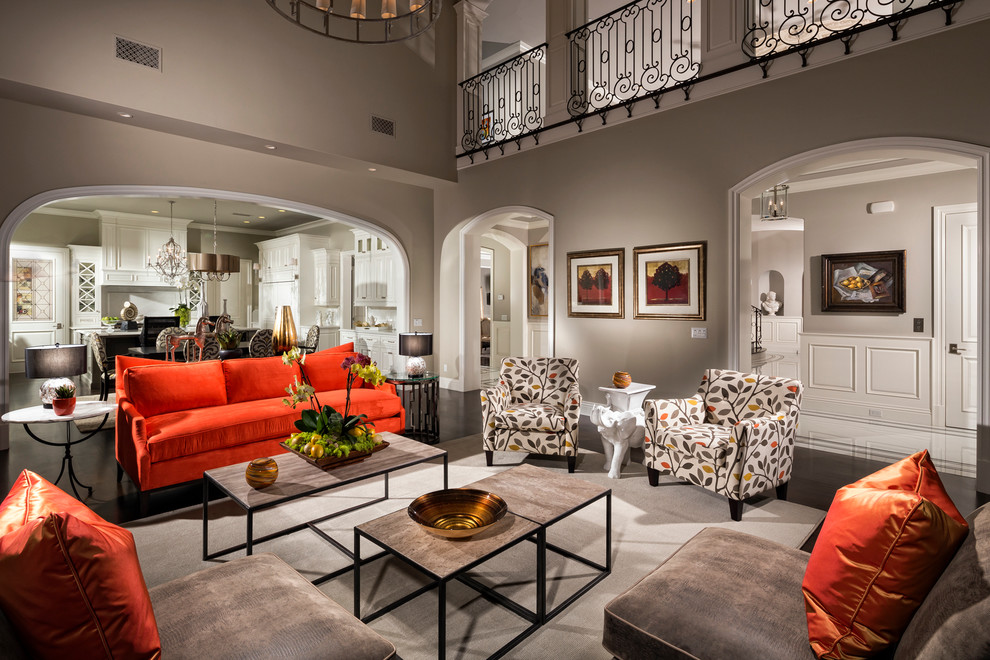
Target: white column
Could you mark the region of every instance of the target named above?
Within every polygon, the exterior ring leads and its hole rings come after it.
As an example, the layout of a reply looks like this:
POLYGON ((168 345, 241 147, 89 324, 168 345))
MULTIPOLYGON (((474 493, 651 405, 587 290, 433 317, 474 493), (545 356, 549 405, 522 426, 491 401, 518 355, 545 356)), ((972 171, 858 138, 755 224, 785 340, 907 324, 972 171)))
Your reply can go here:
POLYGON ((585 24, 587 20, 586 0, 546 0, 546 22, 548 50, 546 63, 547 69, 547 83, 550 90, 545 90, 547 113, 544 124, 549 125, 568 118, 567 105, 571 92, 569 54, 570 45, 566 33, 585 24))
POLYGON ((486 9, 492 0, 461 0, 454 5, 457 18, 457 81, 461 82, 479 73, 482 57, 482 22, 488 15, 486 9))

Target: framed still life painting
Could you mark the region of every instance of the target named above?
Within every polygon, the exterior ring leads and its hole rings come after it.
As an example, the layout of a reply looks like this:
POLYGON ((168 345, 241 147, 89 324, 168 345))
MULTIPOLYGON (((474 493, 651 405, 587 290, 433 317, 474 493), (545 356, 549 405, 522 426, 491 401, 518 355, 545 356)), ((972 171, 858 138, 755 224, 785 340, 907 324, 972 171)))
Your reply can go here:
POLYGON ((567 254, 568 270, 568 317, 624 318, 623 290, 624 276, 624 248, 617 249, 571 252, 567 254))
POLYGON ((528 300, 529 317, 548 317, 549 277, 549 251, 547 243, 529 245, 528 256, 528 271, 529 275, 528 300))
POLYGON ((905 250, 895 251, 851 253, 822 255, 822 312, 905 312, 905 250))
POLYGON ((634 319, 660 319, 705 320, 705 310, 706 258, 707 241, 694 243, 658 245, 634 248, 634 319))

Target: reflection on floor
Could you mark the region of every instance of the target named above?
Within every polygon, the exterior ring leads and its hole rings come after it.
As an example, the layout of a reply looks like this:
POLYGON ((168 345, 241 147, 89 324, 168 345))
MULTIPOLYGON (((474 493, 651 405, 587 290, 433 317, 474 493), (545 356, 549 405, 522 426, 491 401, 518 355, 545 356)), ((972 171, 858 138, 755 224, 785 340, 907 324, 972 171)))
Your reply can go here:
POLYGON ((482 365, 481 368, 480 377, 481 387, 485 388, 493 386, 498 383, 499 373, 499 366, 482 365))
MULTIPOLYGON (((837 453, 888 463, 926 448, 939 470, 968 477, 975 477, 975 431, 942 427, 922 427, 880 420, 860 420, 842 417, 827 413, 818 413, 803 409, 801 415, 797 439, 797 445, 823 451, 837 453)), ((783 354, 766 351, 752 355, 752 372, 764 375, 801 379, 799 354, 783 354)))

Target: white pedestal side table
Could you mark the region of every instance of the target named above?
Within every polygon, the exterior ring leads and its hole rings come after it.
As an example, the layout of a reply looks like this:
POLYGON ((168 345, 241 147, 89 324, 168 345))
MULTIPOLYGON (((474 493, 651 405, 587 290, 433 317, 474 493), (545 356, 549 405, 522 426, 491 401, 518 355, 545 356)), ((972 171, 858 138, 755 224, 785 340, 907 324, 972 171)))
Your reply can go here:
POLYGON ((37 406, 10 411, 0 417, 0 421, 13 424, 20 423, 31 438, 45 445, 64 447, 65 451, 60 471, 54 483, 58 484, 64 473, 68 472, 69 482, 77 498, 81 500, 76 484, 88 490, 91 497, 93 488, 84 484, 76 477, 72 463, 71 446, 82 442, 90 438, 102 429, 110 415, 115 413, 117 405, 103 401, 83 401, 77 403, 75 410, 70 415, 56 415, 53 409, 37 406), (66 439, 64 443, 53 442, 40 438, 31 431, 28 424, 56 423, 56 422, 66 423, 66 439), (105 418, 95 430, 75 440, 71 439, 71 422, 75 420, 96 417, 101 415, 105 418))
POLYGON ((642 447, 645 434, 645 416, 643 410, 643 405, 648 395, 655 387, 654 385, 633 382, 626 388, 607 387, 601 386, 599 390, 606 393, 606 406, 595 406, 591 414, 591 421, 597 425, 602 438, 606 469, 610 478, 619 479, 622 466, 628 457, 628 448, 633 447, 642 447))

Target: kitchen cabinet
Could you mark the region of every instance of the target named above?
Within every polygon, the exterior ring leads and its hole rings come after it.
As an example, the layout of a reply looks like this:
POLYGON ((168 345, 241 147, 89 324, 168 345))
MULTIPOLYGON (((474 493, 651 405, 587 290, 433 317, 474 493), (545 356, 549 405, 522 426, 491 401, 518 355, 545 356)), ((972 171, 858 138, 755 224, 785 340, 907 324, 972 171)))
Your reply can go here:
POLYGON ((314 305, 318 307, 335 307, 340 305, 341 277, 341 262, 340 251, 324 248, 319 248, 312 251, 314 267, 314 305))
POLYGON ((102 272, 100 267, 102 256, 101 246, 86 246, 70 245, 71 264, 71 305, 70 326, 99 328, 101 324, 101 282, 102 272))
POLYGON ((148 259, 156 260, 160 248, 173 236, 182 249, 186 249, 187 226, 191 220, 173 219, 170 226, 169 220, 150 216, 120 213, 110 214, 98 212, 100 216, 101 248, 101 275, 100 280, 102 284, 136 284, 158 286, 173 286, 162 280, 157 272, 148 266, 148 259))
POLYGON ((342 343, 340 329, 336 327, 321 326, 320 331, 319 350, 335 347, 342 343))
MULTIPOLYGON (((404 369, 404 358, 398 355, 398 334, 392 331, 386 332, 376 329, 364 329, 358 328, 355 332, 355 351, 368 355, 384 374, 404 369)), ((344 339, 344 331, 341 331, 341 341, 349 341, 344 339)))
MULTIPOLYGON (((286 305, 291 307, 298 335, 303 327, 321 323, 316 303, 317 278, 315 272, 315 253, 321 250, 329 251, 329 237, 303 234, 292 234, 256 243, 259 250, 259 324, 263 327, 273 327, 277 308, 286 305)), ((339 251, 337 270, 339 283, 339 251)))
POLYGON ((390 244, 383 239, 372 236, 369 232, 362 230, 350 230, 355 234, 354 273, 354 305, 371 305, 383 307, 395 307, 397 298, 395 279, 394 254, 390 244))

